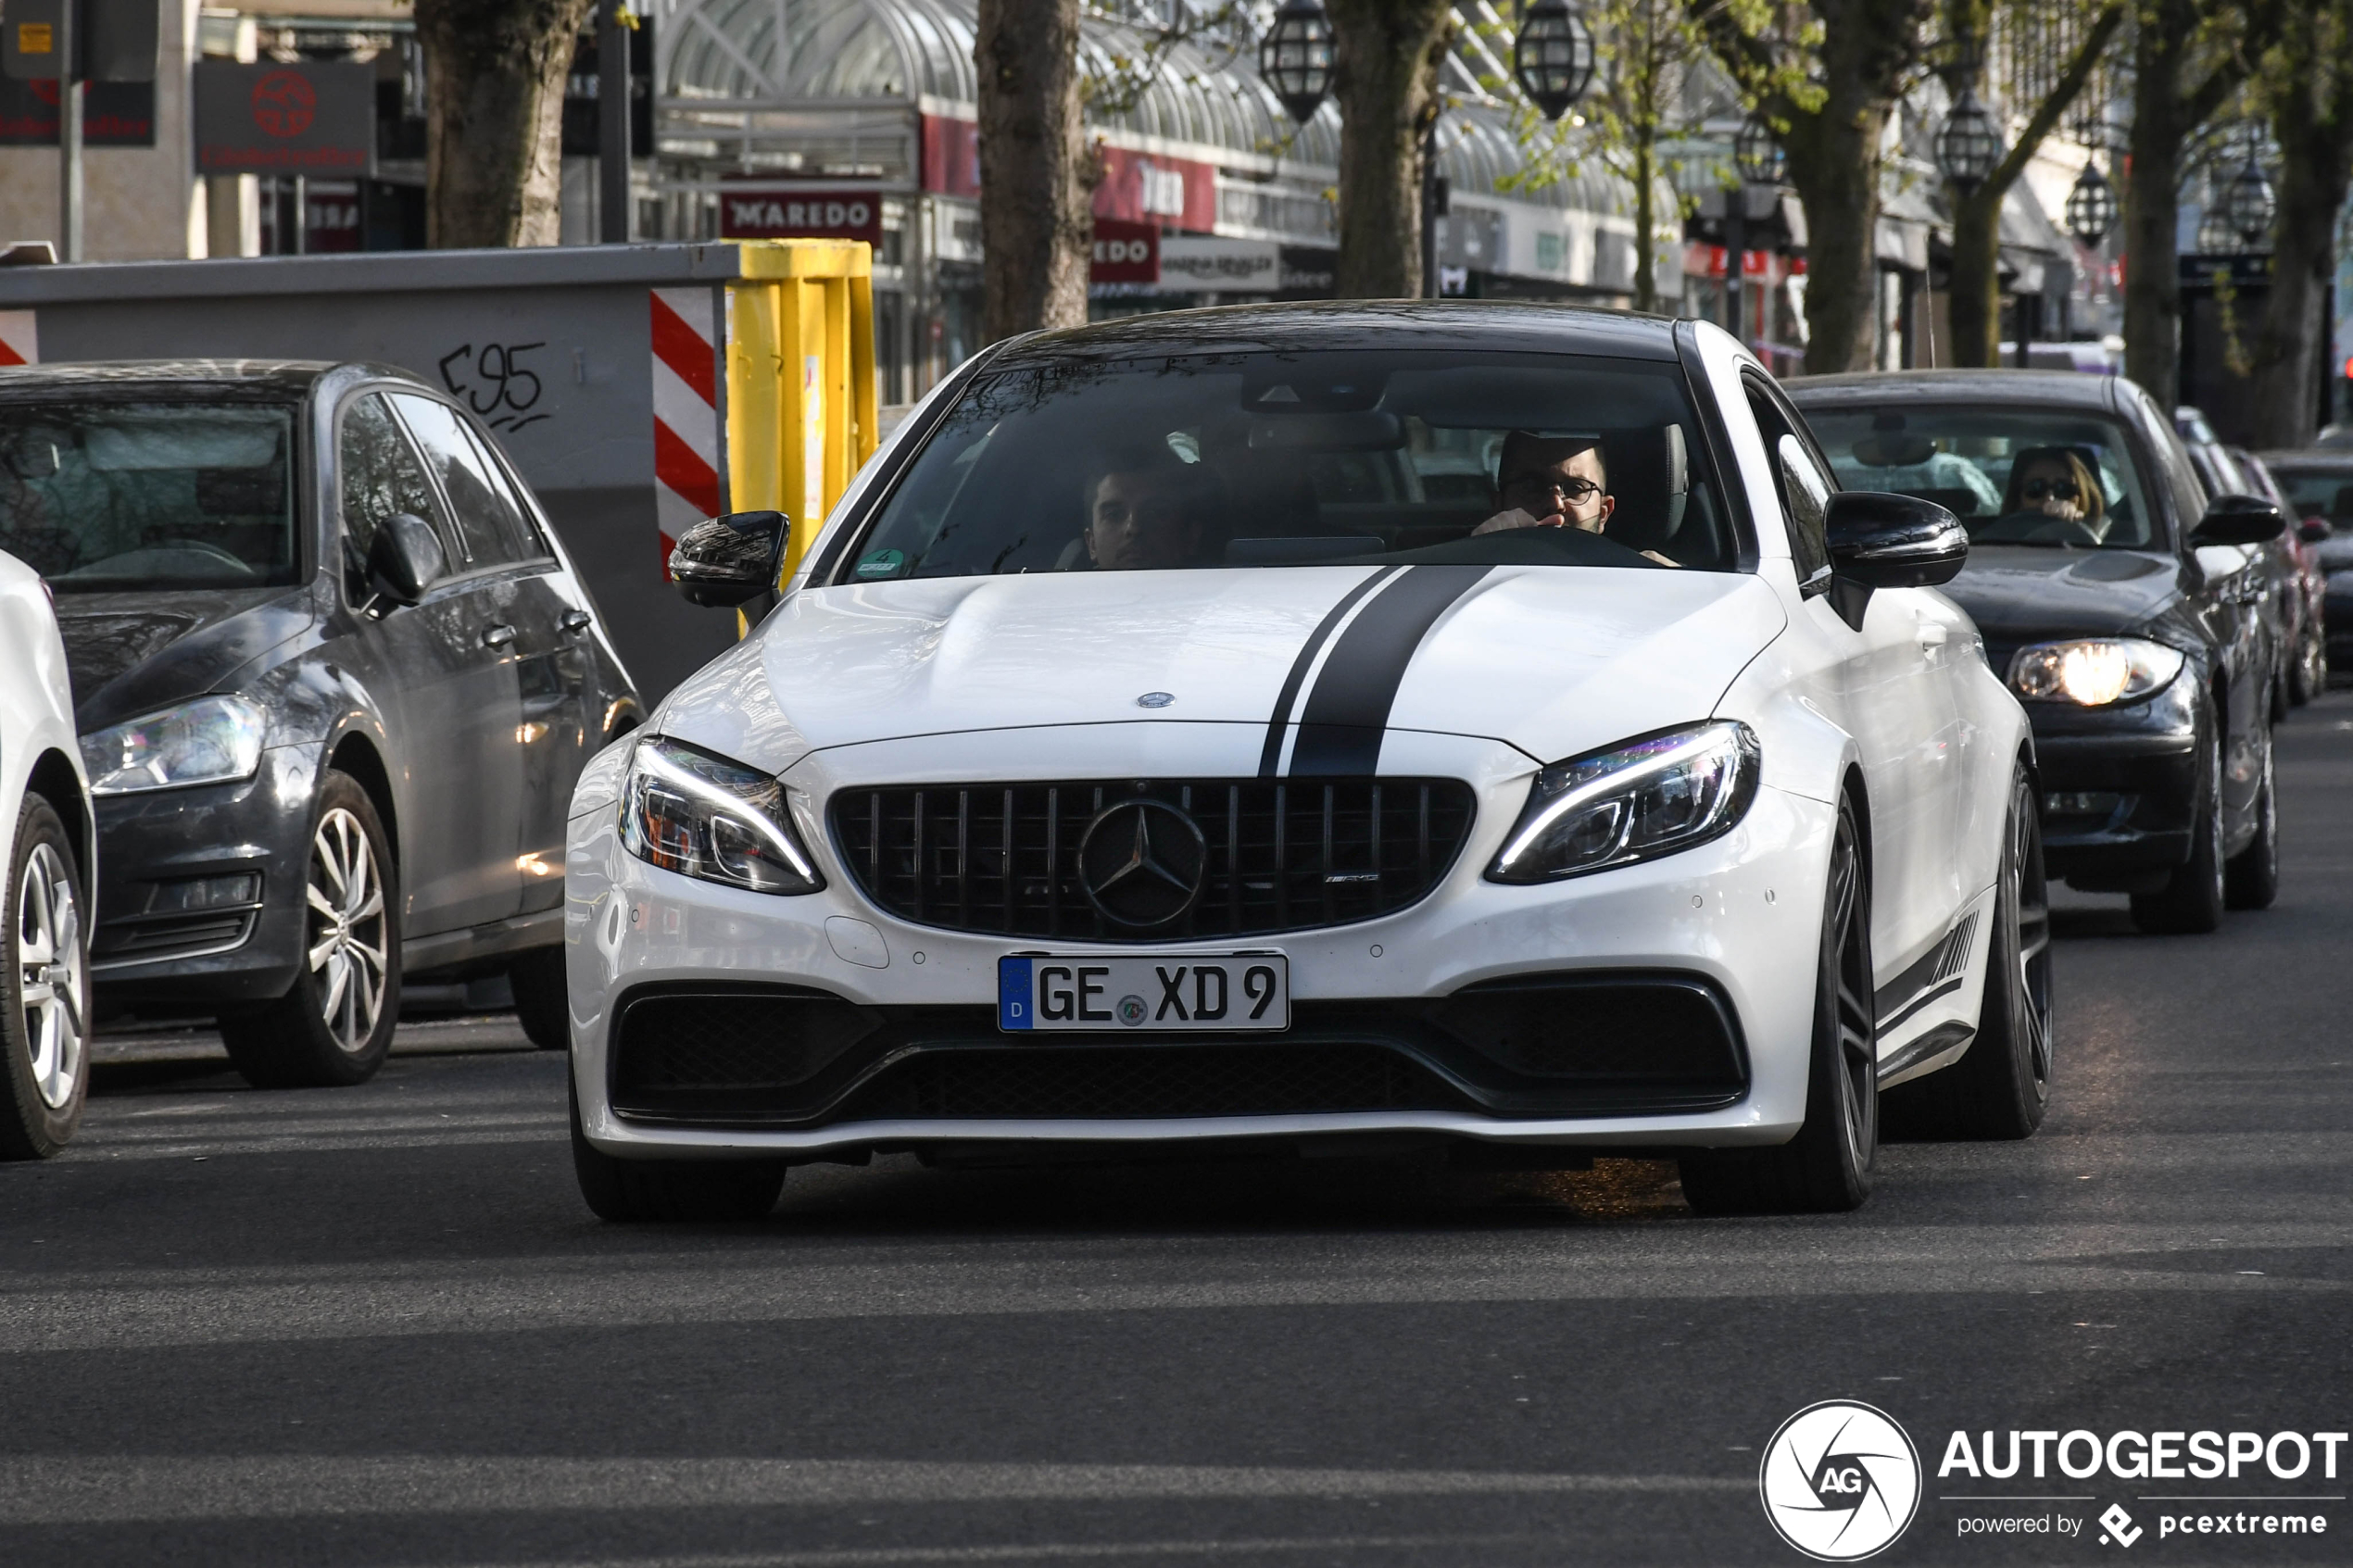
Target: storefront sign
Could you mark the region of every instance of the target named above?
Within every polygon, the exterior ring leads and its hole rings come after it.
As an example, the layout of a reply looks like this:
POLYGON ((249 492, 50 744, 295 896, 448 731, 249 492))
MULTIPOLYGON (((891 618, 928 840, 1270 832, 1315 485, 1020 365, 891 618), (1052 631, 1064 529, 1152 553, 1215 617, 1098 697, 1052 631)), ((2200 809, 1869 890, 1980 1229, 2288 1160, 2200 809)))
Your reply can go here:
POLYGON ((1157 283, 1161 278, 1161 234, 1155 225, 1100 218, 1094 221, 1092 256, 1089 275, 1090 283, 1157 283))
POLYGON ((721 237, 730 239, 820 238, 862 241, 878 248, 882 241, 882 201, 878 192, 811 191, 805 188, 767 186, 724 189, 721 194, 721 237))
POLYGON ((1282 287, 1281 247, 1275 242, 1184 235, 1164 237, 1161 242, 1160 278, 1164 288, 1218 293, 1273 293, 1282 287))
POLYGON ((356 177, 371 168, 375 132, 375 75, 371 65, 348 63, 246 64, 208 58, 195 66, 195 169, 202 173, 255 173, 356 177))
MULTIPOLYGON (((86 146, 150 147, 155 145, 155 84, 151 82, 91 82, 84 85, 83 136, 86 146)), ((56 146, 58 141, 57 83, 54 81, 0 80, 0 146, 56 146)))
POLYGON ((1101 149, 1103 177, 1095 192, 1092 206, 1095 217, 1138 222, 1157 222, 1174 228, 1205 232, 1214 229, 1217 220, 1216 169, 1214 165, 1156 154, 1144 154, 1105 144, 1101 149))

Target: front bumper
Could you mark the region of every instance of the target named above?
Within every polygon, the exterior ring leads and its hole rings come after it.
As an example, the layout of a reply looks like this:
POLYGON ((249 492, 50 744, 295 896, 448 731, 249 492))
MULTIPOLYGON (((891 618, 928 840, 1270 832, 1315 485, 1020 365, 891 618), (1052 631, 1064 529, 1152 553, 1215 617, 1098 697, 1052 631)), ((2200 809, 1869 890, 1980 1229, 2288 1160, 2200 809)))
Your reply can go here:
MULTIPOLYGON (((1137 952, 1138 947, 975 935, 897 921, 863 900, 820 834, 809 834, 829 880, 823 893, 777 898, 686 879, 628 856, 608 811, 574 821, 568 855, 566 918, 575 1085, 585 1136, 607 1153, 645 1158, 749 1154, 819 1160, 877 1150, 1034 1142, 1126 1144, 1412 1132, 1541 1145, 1725 1146, 1784 1142, 1804 1120, 1823 877, 1835 816, 1829 805, 1767 787, 1733 834, 1679 856, 1542 887, 1504 887, 1480 879, 1525 797, 1528 760, 1491 743, 1424 735, 1383 754, 1384 773, 1466 778, 1478 789, 1480 815, 1460 859, 1429 898, 1380 920, 1232 942, 1171 943, 1154 954, 1278 950, 1290 959, 1295 1025, 1284 1035, 1210 1038, 1144 1032, 1019 1045, 994 1031, 997 959, 1013 951, 1137 952), (682 995, 787 998, 787 987, 855 1040, 732 1094, 673 1096, 623 1058, 624 1016, 645 1000, 682 995), (1695 1037, 1699 1010, 1718 1008, 1738 1060, 1731 1080, 1685 1073, 1676 1093, 1595 1094, 1591 1073, 1572 1094, 1494 1047, 1497 985, 1537 979, 1603 985, 1607 1026, 1595 1055, 1623 1064, 1655 1036, 1695 1037), (1329 1085, 1365 1083, 1368 1052, 1420 1073, 1420 1085, 1372 1105, 1329 1085), (1657 1008, 1626 1010, 1629 986, 1656 986, 1657 1008)), ((853 783, 954 775, 920 747, 875 746, 853 783)), ((1104 777, 1165 775, 1112 765, 1104 777)), ((966 776, 1005 777, 986 763, 966 776)))
POLYGON ((305 935, 304 889, 310 809, 321 748, 313 745, 270 748, 253 780, 100 798, 94 802, 101 869, 92 971, 99 1001, 110 1005, 204 1005, 269 1000, 283 995, 296 978, 305 935))
POLYGON ((2044 793, 2045 864, 2050 873, 2083 889, 2129 890, 2188 860, 2200 799, 2202 743, 2196 683, 2185 674, 2148 699, 2107 709, 2090 709, 2056 702, 2025 704, 2033 728, 2037 766, 2044 793))

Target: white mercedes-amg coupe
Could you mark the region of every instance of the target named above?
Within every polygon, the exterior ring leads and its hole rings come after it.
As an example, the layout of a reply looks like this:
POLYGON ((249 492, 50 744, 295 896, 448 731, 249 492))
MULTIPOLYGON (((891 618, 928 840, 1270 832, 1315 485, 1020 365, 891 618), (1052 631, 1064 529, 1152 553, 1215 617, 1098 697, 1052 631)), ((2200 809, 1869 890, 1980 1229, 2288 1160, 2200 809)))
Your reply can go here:
MULTIPOLYGON (((974 360, 917 408, 832 513, 753 632, 588 766, 573 801, 566 876, 575 1164, 589 1206, 608 1219, 744 1217, 768 1210, 790 1164, 912 1150, 937 1161, 1112 1156, 1147 1147, 1451 1146, 1472 1163, 1574 1166, 1598 1151, 1674 1157, 1701 1211, 1851 1210, 1869 1196, 1884 1087, 1954 1135, 2017 1138, 2040 1122, 2050 1072, 2049 959, 2031 734, 1965 615, 1931 587, 1960 569, 1968 542, 1950 512, 1915 497, 1845 491, 1776 383, 1731 338, 1706 325, 1550 307, 1463 304, 1254 307, 1176 313, 1013 340, 974 360)), ((671 574, 698 603, 748 604, 776 583, 790 525, 773 512, 706 521, 673 555, 671 574)))

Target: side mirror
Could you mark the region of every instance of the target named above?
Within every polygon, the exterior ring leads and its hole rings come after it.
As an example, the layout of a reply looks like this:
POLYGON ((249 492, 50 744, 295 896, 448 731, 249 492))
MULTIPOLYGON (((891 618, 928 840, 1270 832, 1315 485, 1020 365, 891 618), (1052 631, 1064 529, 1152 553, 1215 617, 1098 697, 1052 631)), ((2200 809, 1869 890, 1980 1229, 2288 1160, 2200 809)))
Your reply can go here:
POLYGON ((2278 505, 2251 495, 2226 495, 2216 498, 2192 535, 2191 544, 2246 546, 2264 544, 2281 537, 2285 526, 2284 515, 2278 505))
POLYGON ((397 513, 384 519, 377 528, 370 548, 367 565, 371 586, 377 594, 401 606, 412 606, 420 601, 430 585, 447 571, 447 558, 441 541, 430 523, 414 514, 397 513))
POLYGON ((1892 493, 1842 492, 1830 496, 1825 524, 1835 576, 1862 588, 1927 587, 1949 582, 1965 565, 1970 543, 1957 517, 1946 508, 1918 497, 1892 493))
POLYGON ((2302 520, 2297 528, 2297 537, 2303 543, 2313 546, 2322 543, 2333 536, 2334 529, 2329 521, 2324 518, 2316 516, 2302 520))
POLYGON ((689 602, 704 607, 736 607, 776 588, 790 521, 780 511, 763 510, 724 514, 695 524, 679 540, 668 562, 669 577, 689 602))

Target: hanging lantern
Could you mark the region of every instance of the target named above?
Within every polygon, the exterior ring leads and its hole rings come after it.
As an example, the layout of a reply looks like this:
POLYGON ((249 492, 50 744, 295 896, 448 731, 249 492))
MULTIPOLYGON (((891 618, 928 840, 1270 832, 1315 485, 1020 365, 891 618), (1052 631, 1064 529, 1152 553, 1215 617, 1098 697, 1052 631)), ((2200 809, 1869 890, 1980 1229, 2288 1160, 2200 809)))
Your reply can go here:
POLYGON ((1752 115, 1740 129, 1734 142, 1734 159, 1737 171, 1744 182, 1762 185, 1777 185, 1781 182, 1785 166, 1785 156, 1769 125, 1759 116, 1752 115))
POLYGON ((1536 0, 1529 7, 1513 47, 1514 72, 1519 85, 1548 119, 1557 120, 1585 92, 1594 70, 1594 49, 1591 31, 1567 0, 1536 0))
POLYGON ((2118 211, 2113 189, 2095 166, 2088 162, 2070 193, 2065 207, 2065 220, 2070 232, 2079 242, 2089 246, 2098 246, 2113 226, 2118 211))
POLYGON ((1991 174, 2004 151, 2001 133, 1991 113, 1979 102, 1973 92, 1964 92, 1934 137, 1934 153, 1948 180, 1965 193, 1972 191, 1991 174))
POLYGON ((1333 57, 1332 32, 1329 20, 1319 0, 1285 0, 1266 35, 1260 41, 1259 71, 1294 119, 1303 124, 1314 116, 1330 88, 1333 57))
POLYGON ((2224 189, 2220 206, 2222 223, 2245 250, 2259 250, 2269 234, 2276 213, 2276 199, 2272 186, 2253 156, 2224 189))

